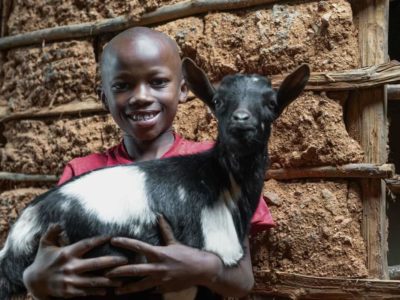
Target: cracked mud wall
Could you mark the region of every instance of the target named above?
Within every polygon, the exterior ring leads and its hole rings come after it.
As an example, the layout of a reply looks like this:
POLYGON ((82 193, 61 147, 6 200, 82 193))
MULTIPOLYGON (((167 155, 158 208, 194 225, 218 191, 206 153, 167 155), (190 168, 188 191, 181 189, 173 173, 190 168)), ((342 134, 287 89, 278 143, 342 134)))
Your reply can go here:
MULTIPOLYGON (((212 13, 180 19, 153 27, 168 34, 177 41, 182 55, 192 57, 215 82, 227 74, 238 72, 254 72, 266 75, 287 73, 301 63, 308 63, 314 71, 337 71, 359 67, 357 31, 353 24, 351 7, 348 1, 334 0, 276 4, 235 12, 212 13)), ((255 269, 291 272, 321 276, 366 277, 365 250, 360 230, 361 210, 361 196, 356 184, 349 181, 316 180, 270 181, 266 182, 264 192, 277 226, 268 233, 252 238, 255 269)), ((110 35, 105 35, 97 42, 91 39, 65 41, 9 50, 3 57, 4 63, 0 72, 0 113, 23 113, 69 104, 98 101, 95 90, 98 78, 97 55, 110 35)), ((64 165, 72 158, 103 150, 120 141, 121 133, 108 115, 100 111, 92 114, 54 117, 25 118, 4 122, 0 128, 0 170, 33 174, 60 174, 64 165)), ((323 93, 306 92, 294 102, 274 124, 269 149, 272 168, 285 168, 343 164, 363 162, 362 149, 346 132, 341 101, 329 98, 323 93)), ((9 32, 13 34, 49 27, 103 19, 123 14, 140 15, 172 1, 41 1, 42 5, 37 5, 37 1, 21 0, 15 2, 8 24, 9 32)), ((210 111, 197 99, 180 105, 174 124, 175 131, 192 140, 204 140, 215 139, 217 125, 210 111)), ((23 206, 44 189, 20 184, 0 184, 0 218, 11 222, 23 206)), ((0 225, 0 238, 5 236, 9 226, 4 221, 0 225)))

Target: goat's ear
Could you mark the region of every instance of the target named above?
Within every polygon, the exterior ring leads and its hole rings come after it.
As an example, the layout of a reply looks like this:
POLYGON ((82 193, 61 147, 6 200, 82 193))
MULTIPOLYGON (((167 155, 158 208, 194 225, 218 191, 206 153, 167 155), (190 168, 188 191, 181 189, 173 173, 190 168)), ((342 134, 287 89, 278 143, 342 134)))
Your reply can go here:
POLYGON ((212 101, 215 93, 215 88, 213 87, 204 71, 195 64, 192 60, 188 58, 184 58, 182 61, 182 69, 183 75, 187 85, 192 92, 199 98, 204 102, 214 111, 214 105, 212 101))
POLYGON ((303 64, 300 66, 285 78, 279 88, 277 98, 278 99, 277 116, 279 116, 288 105, 294 100, 298 97, 305 87, 309 79, 310 75, 310 69, 307 64, 303 64))

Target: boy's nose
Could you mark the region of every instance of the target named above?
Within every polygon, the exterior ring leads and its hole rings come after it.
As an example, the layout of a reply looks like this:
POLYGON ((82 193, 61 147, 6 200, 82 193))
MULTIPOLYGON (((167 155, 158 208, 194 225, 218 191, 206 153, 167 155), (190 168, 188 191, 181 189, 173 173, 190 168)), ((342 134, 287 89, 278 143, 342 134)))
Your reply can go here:
POLYGON ((134 89, 129 101, 131 105, 132 104, 139 102, 147 102, 151 101, 151 98, 148 89, 145 84, 138 84, 134 89))

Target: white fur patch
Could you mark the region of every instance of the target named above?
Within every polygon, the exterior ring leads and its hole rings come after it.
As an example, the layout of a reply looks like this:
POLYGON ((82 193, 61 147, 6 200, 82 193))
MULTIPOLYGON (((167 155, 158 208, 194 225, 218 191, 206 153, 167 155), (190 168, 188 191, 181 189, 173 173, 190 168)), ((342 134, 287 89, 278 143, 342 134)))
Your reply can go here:
POLYGON ((227 266, 236 264, 243 255, 243 250, 238 238, 231 213, 224 200, 220 199, 213 207, 206 207, 201 214, 201 220, 202 230, 205 242, 205 250, 218 254, 227 266))
POLYGON ((194 300, 196 296, 197 292, 197 287, 191 287, 189 288, 178 292, 174 292, 163 294, 163 299, 166 300, 194 300))
MULTIPOLYGON (((102 222, 120 225, 125 225, 133 220, 137 221, 141 224, 148 224, 156 222, 156 216, 150 209, 145 187, 145 173, 140 171, 139 167, 129 166, 121 166, 117 167, 109 168, 90 173, 61 187, 60 192, 67 196, 71 196, 77 198, 88 213, 92 213, 102 222)), ((141 226, 132 229, 134 234, 141 232, 141 226)))
POLYGON ((181 186, 178 186, 179 199, 183 202, 186 201, 186 193, 185 189, 181 186))
POLYGON ((26 208, 12 228, 4 247, 0 253, 0 257, 1 259, 10 247, 13 251, 17 253, 26 253, 32 250, 32 242, 35 235, 40 232, 41 228, 40 223, 38 219, 37 213, 37 209, 32 206, 26 208))

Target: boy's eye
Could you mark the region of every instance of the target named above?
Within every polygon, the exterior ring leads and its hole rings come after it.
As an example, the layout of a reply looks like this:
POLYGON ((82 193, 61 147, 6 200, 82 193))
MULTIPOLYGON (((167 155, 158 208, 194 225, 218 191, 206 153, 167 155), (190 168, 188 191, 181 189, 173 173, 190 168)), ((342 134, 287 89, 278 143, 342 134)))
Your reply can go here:
POLYGON ((128 83, 122 82, 118 82, 113 84, 112 84, 111 88, 113 92, 120 92, 125 91, 128 87, 128 83))
POLYGON ((163 87, 167 86, 168 80, 164 78, 155 78, 150 81, 150 83, 151 85, 158 88, 163 87))

